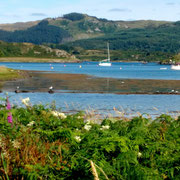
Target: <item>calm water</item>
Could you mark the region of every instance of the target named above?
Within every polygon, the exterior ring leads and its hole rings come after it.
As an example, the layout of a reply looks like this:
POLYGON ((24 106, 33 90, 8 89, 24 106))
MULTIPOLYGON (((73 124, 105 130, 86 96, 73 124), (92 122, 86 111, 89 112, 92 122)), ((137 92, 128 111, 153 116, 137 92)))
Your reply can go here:
MULTIPOLYGON (((169 112, 172 115, 178 115, 180 111, 180 95, 125 95, 105 94, 71 93, 59 93, 55 94, 41 93, 21 93, 19 94, 9 93, 11 102, 18 105, 22 105, 21 103, 21 99, 26 97, 30 97, 32 104, 40 103, 45 104, 51 103, 52 101, 56 101, 56 106, 62 108, 62 111, 90 110, 94 109, 99 113, 106 116, 108 113, 116 115, 113 109, 116 108, 117 110, 126 112, 129 115, 134 114, 134 115, 138 112, 143 113, 147 113, 153 116, 157 116, 160 114, 169 112)), ((70 63, 67 64, 55 63, 0 63, 0 66, 4 65, 8 67, 16 69, 46 71, 62 73, 70 73, 87 74, 102 77, 124 78, 143 79, 159 79, 180 80, 180 71, 175 71, 171 70, 169 65, 159 65, 155 63, 141 64, 143 63, 113 63, 111 67, 99 67, 97 62, 86 62, 78 64, 70 63)), ((4 96, 3 92, 0 96, 4 96)))
MULTIPOLYGON (((72 111, 86 110, 90 111, 95 110, 95 113, 101 114, 105 116, 109 114, 118 115, 113 109, 116 108, 118 111, 126 113, 126 116, 133 115, 137 115, 137 112, 150 114, 153 118, 163 113, 168 113, 174 116, 180 115, 180 95, 125 95, 107 94, 103 94, 73 93, 59 93, 55 94, 41 93, 24 93, 16 94, 11 92, 9 94, 11 103, 15 104, 22 107, 21 99, 28 97, 30 98, 32 104, 51 104, 51 102, 55 101, 56 107, 60 107, 63 111, 67 112, 72 111)), ((4 93, 0 95, 5 97, 4 93)))
POLYGON ((97 62, 86 62, 82 63, 68 63, 64 64, 60 63, 51 63, 53 64, 47 63, 0 63, 0 66, 4 65, 8 67, 16 69, 46 71, 62 73, 72 73, 85 74, 97 76, 102 77, 122 78, 137 79, 163 79, 176 80, 180 80, 180 71, 175 71, 170 69, 170 65, 161 65, 154 63, 149 63, 145 64, 139 63, 122 63, 120 62, 114 63, 113 62, 111 67, 100 67, 97 62))

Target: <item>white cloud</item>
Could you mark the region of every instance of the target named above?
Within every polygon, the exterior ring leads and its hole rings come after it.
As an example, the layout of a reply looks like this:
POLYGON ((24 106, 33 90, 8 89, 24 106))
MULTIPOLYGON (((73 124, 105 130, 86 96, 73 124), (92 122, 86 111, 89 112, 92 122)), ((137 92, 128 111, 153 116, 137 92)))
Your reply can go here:
POLYGON ((42 13, 34 13, 30 14, 30 16, 48 16, 46 14, 42 13))
POLYGON ((176 4, 172 2, 171 2, 165 4, 171 6, 174 5, 176 4))
POLYGON ((123 8, 125 9, 121 8, 123 9, 119 8, 112 8, 114 9, 110 9, 109 12, 131 12, 131 10, 129 9, 123 8))

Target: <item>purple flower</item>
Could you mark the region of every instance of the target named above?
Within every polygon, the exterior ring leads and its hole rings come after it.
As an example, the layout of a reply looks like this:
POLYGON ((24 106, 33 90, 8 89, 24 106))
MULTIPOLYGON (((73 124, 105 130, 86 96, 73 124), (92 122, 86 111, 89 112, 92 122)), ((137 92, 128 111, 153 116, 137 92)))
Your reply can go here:
POLYGON ((9 112, 8 114, 8 118, 7 116, 8 123, 11 123, 12 125, 13 121, 13 118, 11 112, 9 112))
MULTIPOLYGON (((8 112, 8 118, 7 116, 8 123, 12 123, 11 124, 13 123, 13 119, 12 114, 11 112, 8 112)), ((6 101, 7 105, 6 103, 6 109, 9 110, 11 110, 11 105, 8 98, 7 96, 6 101)))
POLYGON ((11 105, 9 101, 8 96, 6 100, 7 105, 6 106, 7 110, 10 110, 11 109, 11 105))

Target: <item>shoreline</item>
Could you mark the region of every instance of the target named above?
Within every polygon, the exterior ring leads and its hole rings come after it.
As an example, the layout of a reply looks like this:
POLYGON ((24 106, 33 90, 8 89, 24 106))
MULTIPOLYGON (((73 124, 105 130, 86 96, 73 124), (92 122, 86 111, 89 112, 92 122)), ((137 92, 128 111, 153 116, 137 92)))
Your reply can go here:
MULTIPOLYGON (((161 92, 155 93, 151 92, 153 93, 148 93, 144 92, 140 93, 136 92, 138 93, 124 92, 125 93, 121 92, 123 93, 118 92, 120 93, 111 92, 113 93, 109 92, 73 92, 75 91, 69 92, 63 92, 53 91, 53 93, 49 93, 50 94, 59 94, 63 93, 72 94, 70 93, 75 94, 108 94, 123 95, 180 95, 180 93, 171 93, 161 92)), ((17 93, 20 93, 18 94, 23 93, 46 93, 46 92, 48 93, 48 91, 33 91, 23 90, 17 93)), ((0 93, 5 93, 4 91, 0 90, 0 93)), ((5 91, 8 92, 15 92, 13 91, 5 91)))
POLYGON ((32 92, 30 93, 41 92, 48 92, 50 85, 54 87, 53 93, 85 93, 116 94, 124 94, 122 95, 134 94, 161 95, 159 94, 166 95, 180 95, 180 80, 164 80, 130 79, 121 79, 107 78, 103 78, 82 74, 68 74, 50 73, 43 71, 44 72, 34 71, 19 71, 22 75, 20 79, 13 80, 9 81, 5 81, 3 86, 0 90, 0 92, 15 92, 17 86, 20 86, 19 93, 25 93, 32 92))
POLYGON ((82 62, 78 59, 68 59, 52 58, 45 58, 41 57, 43 58, 33 57, 0 57, 0 62, 8 62, 6 63, 11 62, 9 63, 13 62, 17 62, 30 63, 77 63, 82 62))
MULTIPOLYGON (((0 62, 15 62, 32 63, 34 62, 39 63, 75 63, 92 62, 100 62, 98 61, 83 60, 77 59, 68 59, 52 58, 36 57, 0 57, 0 62)), ((139 61, 135 60, 137 61, 123 60, 117 60, 115 61, 111 60, 112 63, 118 62, 135 63, 158 63, 159 65, 160 61, 139 61)), ((162 65, 164 65, 163 63, 162 65)), ((165 65, 167 65, 166 63, 165 65)))

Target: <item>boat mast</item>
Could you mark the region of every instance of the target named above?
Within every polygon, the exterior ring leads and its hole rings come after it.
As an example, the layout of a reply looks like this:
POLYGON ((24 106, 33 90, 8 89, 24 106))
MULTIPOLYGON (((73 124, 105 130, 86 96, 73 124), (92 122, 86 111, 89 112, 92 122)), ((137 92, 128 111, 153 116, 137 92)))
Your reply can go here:
POLYGON ((109 43, 107 43, 108 56, 108 61, 110 61, 110 56, 109 47, 109 43))

